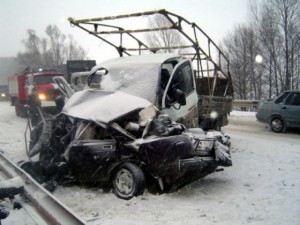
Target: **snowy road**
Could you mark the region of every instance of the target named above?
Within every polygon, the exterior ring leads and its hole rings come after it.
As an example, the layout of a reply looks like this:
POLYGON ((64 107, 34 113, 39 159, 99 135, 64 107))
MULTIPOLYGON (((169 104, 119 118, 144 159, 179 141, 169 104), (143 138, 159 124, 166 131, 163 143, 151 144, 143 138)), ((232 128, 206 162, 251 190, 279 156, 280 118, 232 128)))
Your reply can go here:
MULTIPOLYGON (((103 193, 101 189, 80 187, 60 187, 53 193, 62 201, 91 224, 181 224, 201 224, 205 225, 216 224, 228 225, 237 224, 261 224, 265 225, 282 224, 300 225, 300 131, 291 131, 284 134, 274 134, 262 124, 256 122, 253 113, 240 113, 234 112, 230 118, 230 125, 224 129, 225 133, 231 136, 232 142, 232 149, 233 167, 227 168, 223 171, 208 176, 171 194, 153 195, 147 192, 143 195, 128 201, 118 199, 111 193, 103 193)), ((27 120, 15 117, 13 106, 9 106, 9 102, 0 102, 0 148, 4 150, 12 160, 16 162, 26 158, 24 139, 24 132, 27 120)))

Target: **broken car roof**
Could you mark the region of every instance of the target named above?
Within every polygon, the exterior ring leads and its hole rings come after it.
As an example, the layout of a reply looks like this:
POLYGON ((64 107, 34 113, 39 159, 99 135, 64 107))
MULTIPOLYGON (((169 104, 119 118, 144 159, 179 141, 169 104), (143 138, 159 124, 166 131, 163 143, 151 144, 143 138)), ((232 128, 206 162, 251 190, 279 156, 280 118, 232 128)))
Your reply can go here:
POLYGON ((114 92, 97 90, 89 89, 90 90, 85 90, 74 93, 63 108, 62 113, 63 113, 72 117, 93 121, 97 123, 102 123, 107 124, 112 121, 137 109, 142 109, 152 105, 150 102, 145 99, 141 98, 121 92, 114 92))

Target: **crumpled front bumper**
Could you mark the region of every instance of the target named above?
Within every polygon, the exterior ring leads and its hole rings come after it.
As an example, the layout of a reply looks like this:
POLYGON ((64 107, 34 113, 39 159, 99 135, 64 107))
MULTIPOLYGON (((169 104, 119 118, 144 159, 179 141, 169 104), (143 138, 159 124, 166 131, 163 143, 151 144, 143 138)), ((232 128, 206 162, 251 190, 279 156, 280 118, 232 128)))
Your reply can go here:
POLYGON ((209 173, 214 172, 217 167, 221 166, 225 167, 232 166, 232 161, 230 151, 230 146, 229 148, 230 143, 228 139, 224 142, 228 144, 222 144, 220 141, 207 139, 207 141, 201 141, 197 148, 193 152, 193 157, 190 158, 180 159, 173 163, 171 167, 173 172, 181 174, 184 174, 192 172, 200 173, 208 171, 209 173))
POLYGON ((178 162, 178 169, 180 173, 182 173, 196 171, 200 172, 208 167, 215 167, 215 169, 218 165, 218 164, 215 159, 212 158, 214 157, 193 157, 195 158, 184 159, 180 159, 178 162))
POLYGON ((183 173, 191 171, 200 171, 205 170, 209 167, 210 168, 215 168, 219 166, 223 166, 225 167, 232 166, 231 156, 228 147, 218 142, 215 142, 215 147, 213 156, 209 156, 205 157, 201 156, 196 156, 192 158, 184 159, 180 159, 178 162, 178 166, 179 172, 183 173))

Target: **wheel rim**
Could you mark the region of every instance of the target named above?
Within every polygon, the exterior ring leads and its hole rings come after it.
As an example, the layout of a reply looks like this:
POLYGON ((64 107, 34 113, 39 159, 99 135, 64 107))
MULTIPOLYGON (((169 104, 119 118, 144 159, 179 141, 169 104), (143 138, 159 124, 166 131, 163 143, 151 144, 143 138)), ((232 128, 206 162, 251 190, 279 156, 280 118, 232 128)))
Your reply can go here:
POLYGON ((118 171, 116 175, 115 184, 116 187, 119 192, 124 195, 127 195, 132 193, 134 189, 134 180, 132 175, 131 172, 126 169, 122 169, 118 171))
POLYGON ((283 128, 283 122, 279 119, 274 119, 274 121, 273 119, 271 123, 273 130, 278 132, 282 130, 283 128))

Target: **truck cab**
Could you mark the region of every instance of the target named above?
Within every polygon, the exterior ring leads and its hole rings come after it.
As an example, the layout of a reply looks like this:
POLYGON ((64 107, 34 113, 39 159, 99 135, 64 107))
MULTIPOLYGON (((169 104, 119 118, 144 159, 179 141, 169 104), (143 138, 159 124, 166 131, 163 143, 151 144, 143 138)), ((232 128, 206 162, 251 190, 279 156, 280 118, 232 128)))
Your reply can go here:
POLYGON ((52 78, 56 76, 63 76, 63 74, 58 72, 46 71, 48 72, 41 72, 29 74, 27 75, 27 79, 25 83, 26 97, 30 96, 33 92, 33 89, 38 94, 38 98, 42 101, 54 101, 59 94, 59 90, 54 83, 52 78))
POLYGON ((53 77, 60 76, 64 76, 63 73, 51 70, 38 69, 36 70, 27 70, 15 75, 13 75, 8 78, 9 90, 11 105, 15 106, 16 114, 17 116, 26 117, 26 105, 28 105, 31 96, 35 95, 38 101, 42 103, 47 101, 54 101, 61 94, 57 86, 53 81, 53 77))
POLYGON ((198 127, 198 98, 195 81, 193 74, 191 61, 175 54, 153 54, 149 55, 142 55, 118 58, 106 61, 93 68, 87 84, 89 87, 93 82, 95 74, 104 71, 99 86, 99 90, 114 91, 120 91, 140 97, 148 100, 156 106, 161 112, 169 115, 172 120, 182 123, 188 127, 198 127))

